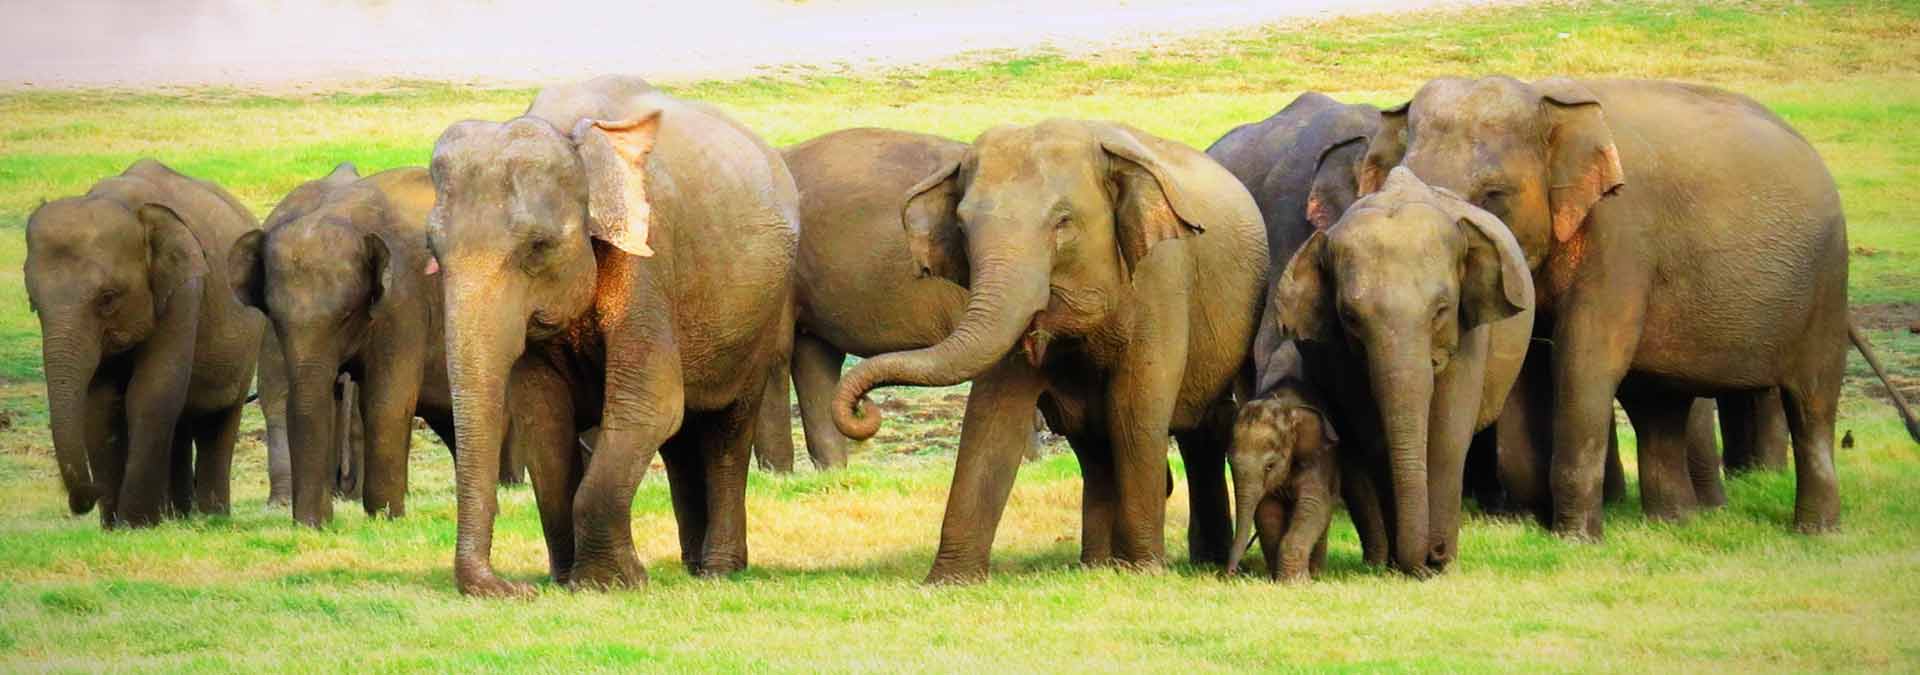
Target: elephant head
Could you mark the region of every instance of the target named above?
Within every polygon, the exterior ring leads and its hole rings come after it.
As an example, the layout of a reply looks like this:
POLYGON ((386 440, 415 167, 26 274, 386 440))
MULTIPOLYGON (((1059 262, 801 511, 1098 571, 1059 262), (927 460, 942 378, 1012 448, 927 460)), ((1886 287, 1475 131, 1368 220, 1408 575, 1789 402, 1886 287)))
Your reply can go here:
POLYGON ((31 308, 38 314, 41 325, 51 427, 57 460, 73 514, 88 512, 100 496, 88 464, 87 429, 110 421, 85 419, 89 390, 104 363, 131 352, 155 334, 171 303, 200 301, 188 283, 197 283, 206 273, 205 253, 178 213, 159 202, 156 188, 144 180, 121 176, 102 181, 86 196, 63 199, 42 205, 30 217, 27 227, 28 255, 23 270, 31 308))
POLYGON ((1468 331, 1531 309, 1534 299, 1530 273, 1517 243, 1500 220, 1448 193, 1424 185, 1407 169, 1394 169, 1377 192, 1360 200, 1331 228, 1315 233, 1289 263, 1277 285, 1279 320, 1297 338, 1343 348, 1367 369, 1367 381, 1382 421, 1395 512, 1394 561, 1402 571, 1425 574, 1429 559, 1428 433, 1436 379, 1446 372, 1468 331))
POLYGON ((1497 217, 1511 229, 1534 270, 1555 245, 1567 245, 1581 230, 1592 208, 1626 182, 1611 131, 1599 101, 1581 84, 1561 77, 1529 84, 1505 77, 1475 79, 1436 79, 1425 84, 1408 103, 1383 112, 1381 131, 1374 135, 1360 171, 1361 194, 1379 189, 1389 169, 1402 165, 1433 186, 1448 189, 1497 217))
POLYGON ((1039 366, 1051 338, 1088 334, 1105 324, 1128 294, 1134 271, 1156 246, 1234 221, 1253 209, 1243 187, 1227 171, 1201 153, 1117 123, 1053 120, 1029 127, 999 127, 982 133, 964 157, 946 163, 907 191, 902 214, 910 250, 922 275, 945 277, 970 288, 965 312, 948 338, 925 349, 878 355, 859 363, 842 378, 833 409, 836 424, 849 438, 866 439, 877 431, 880 419, 863 398, 871 388, 891 384, 946 386, 971 379, 1021 345, 1029 362, 1039 366))
POLYGON ((364 347, 376 311, 395 278, 388 245, 376 232, 388 217, 389 206, 380 190, 352 184, 358 177, 351 165, 343 165, 327 178, 300 186, 269 215, 267 229, 243 234, 228 253, 228 278, 237 300, 266 314, 283 348, 288 386, 288 428, 293 480, 293 512, 297 522, 317 526, 331 519, 334 431, 337 377, 344 362, 364 347))
MULTIPOLYGON (((430 170, 437 198, 428 218, 428 240, 444 290, 446 348, 460 462, 478 461, 478 471, 460 471, 461 514, 492 513, 493 491, 468 482, 493 479, 504 433, 505 380, 529 342, 551 338, 592 320, 601 265, 619 264, 602 244, 635 256, 652 256, 649 231, 653 215, 647 164, 662 117, 658 109, 635 119, 614 122, 583 119, 566 131, 545 119, 525 115, 504 123, 468 121, 452 125, 435 144, 430 170)), ((628 291, 605 294, 624 300, 628 291)))
POLYGON ((1255 514, 1264 500, 1277 500, 1286 505, 1282 532, 1261 532, 1262 538, 1282 545, 1268 548, 1281 558, 1267 560, 1271 576, 1278 579, 1298 579, 1306 576, 1312 551, 1325 535, 1334 507, 1338 472, 1335 453, 1340 440, 1323 406, 1303 394, 1300 380, 1288 380, 1281 387, 1242 406, 1235 421, 1228 459, 1234 482, 1236 527, 1226 572, 1236 574, 1254 533, 1255 514))

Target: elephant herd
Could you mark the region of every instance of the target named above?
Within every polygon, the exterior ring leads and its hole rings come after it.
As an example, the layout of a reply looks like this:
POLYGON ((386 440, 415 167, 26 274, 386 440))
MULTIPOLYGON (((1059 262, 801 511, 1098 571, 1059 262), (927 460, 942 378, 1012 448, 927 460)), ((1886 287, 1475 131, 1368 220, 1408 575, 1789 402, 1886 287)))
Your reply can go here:
POLYGON ((671 97, 637 78, 611 76, 543 90, 519 118, 455 123, 435 143, 429 165, 361 176, 348 164, 291 192, 261 224, 225 190, 147 160, 30 216, 25 280, 42 328, 53 445, 73 513, 99 508, 103 527, 151 525, 167 515, 227 512, 231 451, 254 376, 288 460, 272 464, 299 523, 327 523, 343 455, 358 455, 356 483, 368 514, 403 515, 413 418, 420 418, 454 451, 457 499, 456 586, 469 595, 526 595, 532 586, 496 576, 490 558, 498 482, 527 470, 557 584, 598 589, 645 583, 629 522, 635 490, 656 457, 664 462, 685 565, 696 575, 723 575, 747 566, 745 483, 750 462, 791 467, 790 391, 814 465, 834 469, 883 422, 865 396, 877 387, 971 384, 931 582, 980 580, 1021 460, 1035 443, 1036 413, 1071 445, 1083 472, 1081 562, 1145 567, 1163 563, 1169 441, 1181 451, 1190 498, 1189 557, 1236 571, 1257 535, 1272 577, 1302 579, 1322 567, 1333 509, 1345 503, 1370 563, 1426 577, 1456 558, 1463 499, 1531 514, 1569 538, 1601 537, 1601 502, 1621 481, 1612 423, 1617 399, 1636 430, 1641 497, 1650 518, 1675 518, 1724 501, 1713 434, 1715 401, 1729 469, 1781 466, 1790 443, 1797 484, 1794 527, 1808 533, 1833 529, 1841 515, 1832 440, 1848 341, 1880 367, 1847 315, 1845 223, 1832 179, 1809 143, 1753 100, 1708 87, 1653 81, 1437 79, 1386 111, 1307 93, 1270 118, 1236 128, 1203 152, 1117 122, 1058 120, 989 129, 971 143, 900 131, 849 128, 778 150, 715 107, 671 97))

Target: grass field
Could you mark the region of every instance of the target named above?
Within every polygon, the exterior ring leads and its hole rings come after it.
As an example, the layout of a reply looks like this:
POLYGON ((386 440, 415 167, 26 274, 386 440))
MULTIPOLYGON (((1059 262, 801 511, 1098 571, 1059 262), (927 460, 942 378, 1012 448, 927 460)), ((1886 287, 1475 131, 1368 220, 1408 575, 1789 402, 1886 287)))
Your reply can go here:
MULTIPOLYGON (((1476 516, 1463 531, 1460 564, 1444 578, 1420 583, 1362 567, 1351 526, 1335 522, 1328 578, 1300 587, 1221 578, 1180 564, 1155 574, 1077 569, 1079 472, 1063 446, 1023 469, 997 541, 993 581, 963 588, 924 588, 957 438, 959 389, 885 392, 909 403, 842 473, 752 477, 748 499, 753 568, 729 580, 691 580, 680 567, 664 480, 649 478, 635 503, 635 535, 654 582, 644 592, 572 594, 549 586, 531 602, 470 601, 454 593, 449 566, 454 539, 451 464, 437 443, 417 438, 408 518, 371 521, 343 503, 334 526, 311 532, 265 506, 265 466, 255 417, 236 459, 234 517, 173 522, 148 531, 100 533, 96 519, 67 517, 46 432, 37 325, 23 297, 21 223, 39 200, 74 193, 144 155, 226 185, 262 215, 284 191, 349 159, 366 171, 425 162, 433 140, 450 121, 517 114, 532 93, 399 81, 341 93, 272 97, 228 90, 0 94, 0 411, 11 425, 0 432, 0 669, 336 670, 611 669, 1040 671, 1069 669, 1236 670, 1916 670, 1920 660, 1920 459, 1858 357, 1852 357, 1841 426, 1858 444, 1838 457, 1846 506, 1844 530, 1818 539, 1789 534, 1794 484, 1788 473, 1731 480, 1731 506, 1678 525, 1647 524, 1631 502, 1611 509, 1605 544, 1570 545, 1527 523, 1476 516)), ((1120 119, 1201 148, 1234 125, 1263 118, 1308 88, 1378 105, 1401 102, 1428 76, 1467 73, 1667 77, 1717 84, 1750 94, 1778 111, 1819 147, 1839 182, 1850 221, 1854 308, 1911 398, 1920 394, 1920 337, 1905 330, 1920 314, 1920 134, 1920 2, 1716 2, 1557 4, 1342 19, 1246 31, 1151 50, 1070 58, 1043 54, 989 55, 953 67, 853 78, 808 76, 690 84, 674 90, 720 104, 778 145, 848 126, 891 126, 968 139, 988 126, 1062 116, 1120 119)), ((507 577, 539 579, 546 563, 529 489, 505 490, 495 561, 507 577)), ((1169 552, 1184 560, 1185 493, 1169 501, 1169 552)))

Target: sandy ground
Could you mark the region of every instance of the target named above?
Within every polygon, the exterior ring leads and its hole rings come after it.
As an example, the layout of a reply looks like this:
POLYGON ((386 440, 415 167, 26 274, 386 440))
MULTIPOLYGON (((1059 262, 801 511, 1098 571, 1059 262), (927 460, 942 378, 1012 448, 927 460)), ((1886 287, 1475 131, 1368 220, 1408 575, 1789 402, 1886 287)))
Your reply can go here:
POLYGON ((547 0, 0 0, 0 89, 219 85, 267 89, 296 88, 398 77, 507 84, 536 83, 614 72, 634 72, 662 81, 730 78, 803 69, 857 72, 938 62, 971 52, 1047 48, 1070 53, 1137 45, 1198 33, 1313 17, 1461 3, 1457 0, 1071 0, 1021 2, 1005 0, 803 0, 703 0, 607 2, 547 0))

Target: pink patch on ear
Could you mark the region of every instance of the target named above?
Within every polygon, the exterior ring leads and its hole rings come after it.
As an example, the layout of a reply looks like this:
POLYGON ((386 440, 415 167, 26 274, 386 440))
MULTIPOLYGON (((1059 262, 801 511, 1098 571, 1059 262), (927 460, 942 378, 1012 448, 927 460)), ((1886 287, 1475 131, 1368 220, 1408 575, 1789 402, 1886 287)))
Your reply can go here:
POLYGON ((430 256, 424 269, 424 274, 431 276, 440 272, 440 266, 436 257, 430 256))

